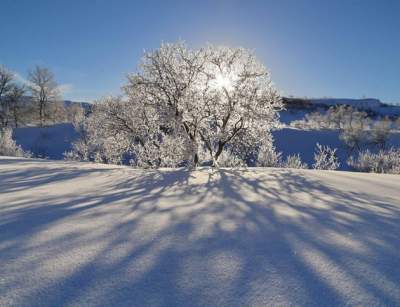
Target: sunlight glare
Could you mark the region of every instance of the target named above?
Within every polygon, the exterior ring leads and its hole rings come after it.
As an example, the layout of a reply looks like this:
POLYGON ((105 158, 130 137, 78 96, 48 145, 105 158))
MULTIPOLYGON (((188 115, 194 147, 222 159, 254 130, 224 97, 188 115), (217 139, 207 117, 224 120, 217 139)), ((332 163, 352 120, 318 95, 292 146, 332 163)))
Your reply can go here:
POLYGON ((234 82, 236 81, 237 77, 233 74, 228 74, 218 73, 215 75, 215 79, 213 81, 213 86, 217 89, 224 89, 228 91, 232 91, 234 87, 234 82))

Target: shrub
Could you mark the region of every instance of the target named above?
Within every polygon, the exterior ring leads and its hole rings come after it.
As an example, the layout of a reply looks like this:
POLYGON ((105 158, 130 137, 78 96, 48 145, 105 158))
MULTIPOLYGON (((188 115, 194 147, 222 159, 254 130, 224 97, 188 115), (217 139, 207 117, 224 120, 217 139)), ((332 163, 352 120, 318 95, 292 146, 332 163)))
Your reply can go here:
POLYGON ((246 167, 246 163, 236 155, 234 154, 232 154, 232 152, 228 150, 223 150, 223 151, 220 156, 218 162, 218 166, 223 167, 234 167, 232 168, 241 167, 246 167))
POLYGON ((282 165, 282 156, 281 152, 276 152, 275 148, 273 146, 269 147, 265 146, 260 148, 258 153, 257 160, 257 166, 264 167, 281 167, 282 165))
POLYGON ((315 169, 326 170, 335 170, 340 167, 340 163, 336 154, 337 148, 333 149, 328 146, 323 146, 318 143, 315 145, 317 146, 316 151, 314 155, 314 159, 315 163, 313 164, 313 168, 315 169))
POLYGON ((26 157, 30 157, 30 153, 26 152, 24 152, 22 148, 16 144, 16 143, 12 138, 12 130, 7 128, 5 129, 0 130, 0 155, 7 156, 26 157))
POLYGON ((349 166, 350 166, 355 170, 363 172, 384 173, 396 174, 400 174, 400 149, 392 148, 388 150, 381 150, 377 153, 373 153, 367 150, 360 152, 357 158, 351 156, 348 161, 349 166))
POLYGON ((386 144, 389 137, 390 132, 392 124, 392 123, 390 119, 386 117, 386 118, 376 121, 372 128, 371 135, 371 142, 376 145, 381 149, 385 149, 386 144))
POLYGON ((282 167, 286 168, 303 169, 307 169, 308 167, 308 165, 306 163, 302 162, 299 154, 293 154, 295 155, 291 155, 287 156, 286 160, 282 163, 282 167))

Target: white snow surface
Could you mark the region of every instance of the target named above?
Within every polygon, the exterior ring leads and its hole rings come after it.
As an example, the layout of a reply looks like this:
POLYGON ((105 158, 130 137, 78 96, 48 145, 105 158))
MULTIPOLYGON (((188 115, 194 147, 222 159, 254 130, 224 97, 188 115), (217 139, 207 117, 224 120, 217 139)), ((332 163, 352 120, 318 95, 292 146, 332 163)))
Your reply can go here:
POLYGON ((140 170, 124 167, 71 162, 0 157, 0 306, 299 306, 400 306, 400 181, 398 176, 344 172, 263 168, 212 171, 206 168, 191 172, 184 170, 140 170))

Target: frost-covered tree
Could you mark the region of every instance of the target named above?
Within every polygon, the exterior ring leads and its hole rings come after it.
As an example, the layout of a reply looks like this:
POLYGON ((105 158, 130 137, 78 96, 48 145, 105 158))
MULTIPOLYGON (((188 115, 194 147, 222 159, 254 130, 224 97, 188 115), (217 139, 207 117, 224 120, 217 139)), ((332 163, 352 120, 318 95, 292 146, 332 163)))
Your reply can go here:
POLYGON ((206 117, 199 124, 199 133, 200 139, 208 151, 215 165, 218 165, 218 159, 221 153, 227 148, 239 159, 246 161, 263 151, 272 149, 272 137, 269 131, 277 125, 277 111, 282 108, 282 102, 275 88, 270 79, 270 75, 266 69, 256 58, 252 53, 247 50, 239 48, 215 47, 210 46, 207 50, 208 63, 205 67, 206 79, 205 85, 207 97, 204 101, 203 107, 206 117))
MULTIPOLYGON (((143 98, 147 109, 155 110, 150 114, 155 118, 147 117, 149 122, 159 121, 157 126, 163 126, 162 130, 169 130, 173 126, 180 136, 182 130, 195 148, 199 139, 198 130, 199 123, 205 116, 203 106, 204 102, 203 98, 208 99, 206 93, 206 88, 200 81, 205 78, 204 72, 204 68, 207 62, 207 56, 204 49, 194 50, 190 50, 182 43, 176 44, 162 44, 160 48, 151 52, 145 53, 140 65, 140 71, 136 73, 129 75, 127 84, 124 89, 128 99, 134 101, 139 93, 143 98)), ((199 162, 198 151, 194 149, 192 161, 196 164, 199 162)))
POLYGON ((66 109, 67 117, 68 122, 71 122, 77 131, 80 132, 82 129, 82 125, 86 117, 86 111, 81 105, 77 104, 73 104, 66 109))
POLYGON ((314 154, 314 161, 313 167, 314 169, 327 170, 335 170, 340 167, 340 163, 339 161, 336 153, 337 149, 333 149, 328 146, 323 146, 318 143, 316 145, 316 150, 314 154))
POLYGON ((48 69, 40 66, 36 66, 33 70, 29 72, 28 78, 29 82, 29 88, 33 101, 36 105, 38 111, 39 123, 41 127, 45 124, 45 122, 51 118, 51 111, 52 105, 56 103, 59 99, 60 92, 54 77, 53 73, 48 69))
POLYGON ((192 155, 191 161, 196 166, 199 162, 199 151, 205 149, 213 163, 217 166, 220 155, 228 148, 231 155, 244 161, 256 155, 261 146, 271 146, 271 137, 269 132, 277 122, 277 112, 282 106, 280 98, 270 79, 269 73, 250 51, 240 48, 234 48, 210 46, 196 50, 189 49, 182 43, 175 44, 164 44, 157 50, 146 53, 141 64, 141 71, 129 76, 129 83, 124 87, 128 97, 133 94, 141 93, 147 104, 157 110, 158 119, 162 125, 171 126, 180 135, 184 134, 189 141, 192 155))
POLYGON ((68 156, 84 156, 88 159, 114 163, 125 163, 128 159, 133 166, 152 167, 188 165, 195 166, 205 160, 210 160, 217 167, 221 158, 221 165, 228 166, 244 165, 249 162, 255 164, 258 157, 260 166, 265 164, 261 158, 274 150, 270 131, 278 123, 277 112, 282 106, 280 98, 270 79, 269 73, 250 51, 239 48, 217 47, 211 46, 195 50, 188 49, 182 42, 175 44, 164 44, 158 49, 145 54, 137 73, 129 75, 123 98, 110 97, 96 104, 92 113, 84 123, 85 131, 84 135, 76 145, 77 151, 68 156), (96 152, 97 157, 90 157, 90 152, 96 152))
POLYGON ((128 109, 124 109, 120 98, 109 97, 98 102, 93 106, 91 115, 86 119, 82 118, 83 120, 81 123, 77 122, 74 123, 75 128, 81 135, 80 139, 73 144, 73 151, 65 154, 68 159, 93 161, 97 162, 118 164, 122 162, 123 156, 129 149, 129 138, 124 136, 131 127, 124 120, 134 121, 135 117, 129 118, 130 114, 128 109), (120 115, 126 117, 120 119, 120 115))
POLYGON ((26 91, 26 89, 23 85, 21 86, 14 84, 13 84, 10 90, 5 99, 7 100, 10 116, 13 119, 14 125, 17 128, 22 119, 24 106, 23 103, 23 97, 26 91))
POLYGON ((14 76, 12 72, 7 69, 3 66, 0 66, 0 101, 6 95, 11 88, 13 82, 14 76))

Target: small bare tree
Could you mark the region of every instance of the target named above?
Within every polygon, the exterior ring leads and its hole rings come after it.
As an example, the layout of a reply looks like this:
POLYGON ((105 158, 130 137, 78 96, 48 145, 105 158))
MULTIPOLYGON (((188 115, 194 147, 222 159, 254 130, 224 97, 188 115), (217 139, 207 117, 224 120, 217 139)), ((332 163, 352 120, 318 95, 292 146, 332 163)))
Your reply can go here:
POLYGON ((23 109, 23 97, 26 91, 26 89, 23 85, 21 86, 14 84, 10 90, 7 96, 8 105, 10 114, 14 122, 15 127, 18 128, 18 124, 22 121, 21 120, 23 109))
POLYGON ((14 77, 12 73, 4 67, 0 65, 0 119, 1 123, 0 123, 2 127, 7 126, 9 118, 9 109, 8 100, 6 99, 12 87, 14 77))
POLYGON ((2 66, 0 66, 0 99, 2 99, 7 93, 10 90, 14 77, 12 73, 4 67, 2 66))
POLYGON ((28 79, 30 83, 29 86, 33 101, 36 105, 38 109, 39 119, 40 126, 43 127, 44 123, 50 118, 49 109, 50 111, 50 105, 56 103, 59 98, 59 90, 53 74, 49 69, 42 67, 36 65, 35 69, 29 72, 28 79))
POLYGON ((390 133, 392 125, 392 121, 387 117, 385 117, 385 118, 377 120, 374 124, 372 128, 371 135, 371 142, 378 147, 383 150, 385 149, 390 133))

